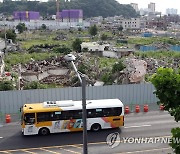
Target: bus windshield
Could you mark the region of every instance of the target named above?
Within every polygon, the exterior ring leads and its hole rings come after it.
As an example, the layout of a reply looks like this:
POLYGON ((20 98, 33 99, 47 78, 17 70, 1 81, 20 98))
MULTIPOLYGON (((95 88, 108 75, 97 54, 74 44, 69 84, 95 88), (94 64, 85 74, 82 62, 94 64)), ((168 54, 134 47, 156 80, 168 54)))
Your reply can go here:
POLYGON ((35 123, 35 114, 33 113, 26 113, 24 116, 24 118, 25 124, 30 125, 35 123))

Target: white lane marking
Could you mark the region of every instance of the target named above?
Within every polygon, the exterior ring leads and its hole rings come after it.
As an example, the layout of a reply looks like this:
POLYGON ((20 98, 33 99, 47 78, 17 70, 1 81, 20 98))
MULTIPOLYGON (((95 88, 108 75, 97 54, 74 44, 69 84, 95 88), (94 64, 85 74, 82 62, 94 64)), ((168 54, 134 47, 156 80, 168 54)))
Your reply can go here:
POLYGON ((1 140, 3 137, 0 137, 1 140))
POLYGON ((139 125, 135 126, 128 126, 123 128, 135 128, 148 127, 152 126, 153 125, 139 125))
POLYGON ((80 154, 82 153, 71 150, 63 148, 58 148, 65 151, 69 153, 80 154))

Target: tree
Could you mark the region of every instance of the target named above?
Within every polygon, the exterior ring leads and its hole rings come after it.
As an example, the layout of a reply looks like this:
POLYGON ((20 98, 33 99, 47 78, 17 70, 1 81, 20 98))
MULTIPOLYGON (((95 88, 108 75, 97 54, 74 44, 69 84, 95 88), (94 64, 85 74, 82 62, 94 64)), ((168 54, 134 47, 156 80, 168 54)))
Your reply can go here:
POLYGON ((82 41, 78 38, 72 43, 73 50, 80 52, 81 52, 81 45, 82 41))
POLYGON ((121 25, 119 28, 118 26, 118 30, 122 32, 123 28, 121 25))
MULTIPOLYGON (((156 89, 155 93, 156 95, 159 99, 158 104, 162 104, 164 107, 164 109, 168 111, 171 115, 172 116, 174 116, 176 122, 180 121, 180 72, 178 72, 170 68, 160 68, 156 71, 158 72, 152 76, 151 81, 155 87, 156 89)), ((179 154, 180 152, 180 143, 175 142, 172 138, 172 143, 170 144, 176 154, 179 154)), ((179 128, 174 128, 171 130, 173 139, 174 138, 179 138, 180 141, 180 128, 178 127, 179 128)))
POLYGON ((107 35, 106 34, 102 34, 101 37, 102 42, 103 41, 107 40, 107 35))
POLYGON ((42 30, 46 30, 47 28, 48 27, 44 24, 42 24, 41 27, 42 30))
MULTIPOLYGON (((7 30, 6 33, 6 38, 8 39, 12 39, 13 42, 15 42, 16 38, 16 34, 14 30, 7 30)), ((5 38, 5 32, 1 32, 0 35, 1 38, 5 38)))
POLYGON ((15 42, 17 36, 14 30, 7 30, 7 34, 6 35, 7 39, 12 39, 13 42, 15 42))
POLYGON ((16 27, 17 30, 18 28, 19 33, 22 33, 27 29, 24 23, 19 23, 16 27))
POLYGON ((90 27, 89 30, 90 35, 95 36, 96 35, 98 30, 96 25, 94 25, 90 27))

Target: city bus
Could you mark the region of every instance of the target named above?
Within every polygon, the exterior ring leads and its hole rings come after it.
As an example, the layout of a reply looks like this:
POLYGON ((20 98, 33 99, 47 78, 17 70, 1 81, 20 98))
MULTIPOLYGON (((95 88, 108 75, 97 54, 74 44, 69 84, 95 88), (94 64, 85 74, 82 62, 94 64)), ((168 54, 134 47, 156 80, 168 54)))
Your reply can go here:
MULTIPOLYGON (((66 101, 48 101, 40 103, 26 104, 23 105, 21 110, 22 114, 21 118, 22 134, 25 135, 36 135, 34 134, 46 135, 52 133, 66 132, 79 131, 83 130, 82 117, 82 101, 64 100, 66 101)), ((101 129, 116 128, 124 125, 124 106, 122 102, 118 99, 104 99, 100 100, 86 100, 87 122, 87 130, 98 131, 101 129)))

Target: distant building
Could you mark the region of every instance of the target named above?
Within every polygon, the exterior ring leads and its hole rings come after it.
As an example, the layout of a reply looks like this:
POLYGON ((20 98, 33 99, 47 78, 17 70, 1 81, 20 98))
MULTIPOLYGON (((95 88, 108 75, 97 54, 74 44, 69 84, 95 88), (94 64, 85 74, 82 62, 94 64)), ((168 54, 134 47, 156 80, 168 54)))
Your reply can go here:
POLYGON ((126 19, 122 20, 122 25, 123 29, 140 29, 140 19, 138 18, 133 18, 129 19, 126 19))
POLYGON ((40 16, 39 12, 29 11, 17 11, 13 12, 13 14, 14 20, 24 21, 39 20, 40 16))
POLYGON ((173 23, 179 23, 180 21, 180 16, 178 15, 173 15, 169 14, 167 15, 166 15, 163 17, 166 23, 170 24, 173 23))
POLYGON ((81 45, 81 49, 84 50, 82 49, 86 49, 90 52, 99 52, 99 51, 101 52, 108 49, 106 48, 109 48, 109 44, 105 44, 101 45, 96 42, 83 42, 81 45))
POLYGON ((149 12, 155 12, 155 3, 150 2, 152 3, 148 4, 148 8, 149 12))
POLYGON ((178 10, 173 8, 169 8, 167 9, 166 10, 166 14, 169 15, 177 15, 178 10))
POLYGON ((147 28, 154 29, 162 30, 166 30, 167 28, 167 23, 162 19, 154 19, 156 20, 147 21, 147 28))
POLYGON ((136 12, 139 11, 138 6, 138 4, 136 3, 131 3, 130 5, 133 7, 136 12))
POLYGON ((82 22, 83 20, 83 10, 77 10, 74 9, 70 10, 62 10, 62 12, 57 12, 56 15, 56 19, 61 21, 64 22, 82 22))
POLYGON ((149 11, 146 7, 146 9, 142 9, 141 7, 140 11, 139 11, 141 16, 147 15, 149 11))
POLYGON ((106 51, 107 50, 103 51, 102 56, 107 57, 115 58, 119 58, 130 55, 131 54, 135 52, 135 50, 131 48, 123 47, 114 47, 110 48, 110 49, 106 51))

